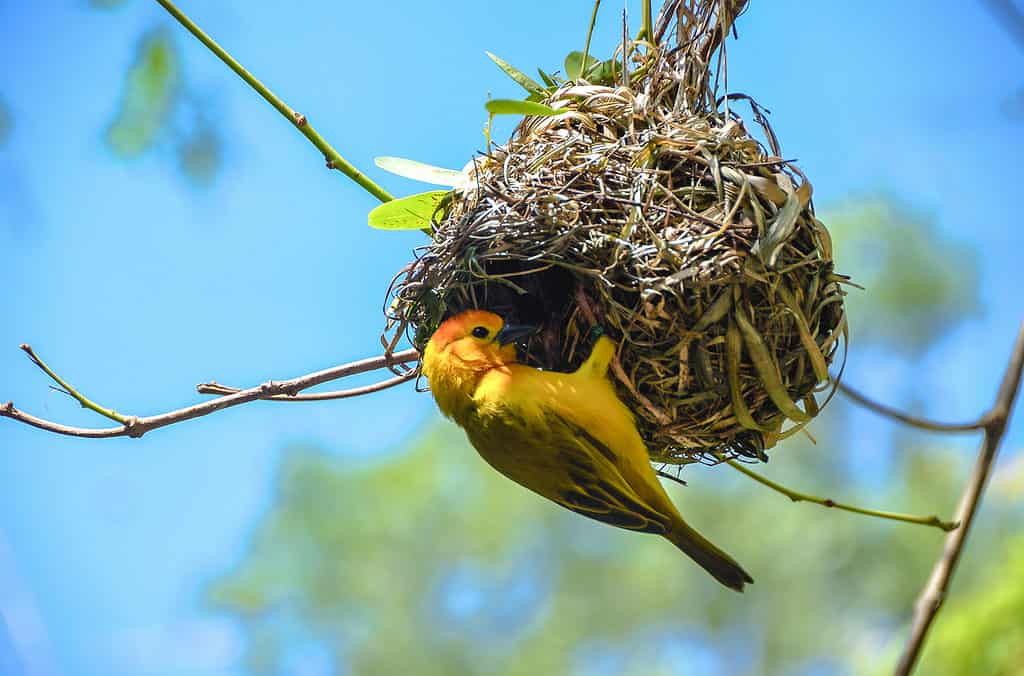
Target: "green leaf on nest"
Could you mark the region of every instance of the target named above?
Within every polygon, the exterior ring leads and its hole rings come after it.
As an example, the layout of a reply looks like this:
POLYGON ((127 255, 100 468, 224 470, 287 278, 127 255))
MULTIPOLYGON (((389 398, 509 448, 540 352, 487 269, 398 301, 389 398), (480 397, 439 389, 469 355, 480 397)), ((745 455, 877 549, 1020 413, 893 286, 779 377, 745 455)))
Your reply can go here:
POLYGON ((489 51, 485 51, 485 54, 512 79, 525 89, 528 92, 532 94, 545 94, 545 88, 527 75, 499 57, 489 51))
POLYGON ((583 76, 585 71, 590 71, 600 62, 594 57, 587 54, 586 65, 585 69, 583 62, 583 53, 578 51, 573 51, 568 54, 564 62, 564 68, 567 79, 572 80, 578 80, 583 76))
POLYGON ((413 195, 383 203, 371 211, 368 216, 368 223, 370 227, 387 230, 432 230, 432 218, 452 191, 445 190, 427 192, 413 195))
POLYGON ((548 74, 544 71, 538 67, 538 73, 545 85, 550 88, 555 88, 557 85, 553 77, 548 74))
POLYGON ((460 171, 438 167, 413 160, 402 158, 385 156, 374 158, 375 164, 380 168, 391 173, 410 179, 432 184, 460 188, 466 184, 466 175, 460 171))
POLYGON ((487 111, 493 115, 518 115, 551 116, 567 112, 567 109, 555 109, 539 102, 518 100, 500 99, 492 99, 485 104, 487 111))

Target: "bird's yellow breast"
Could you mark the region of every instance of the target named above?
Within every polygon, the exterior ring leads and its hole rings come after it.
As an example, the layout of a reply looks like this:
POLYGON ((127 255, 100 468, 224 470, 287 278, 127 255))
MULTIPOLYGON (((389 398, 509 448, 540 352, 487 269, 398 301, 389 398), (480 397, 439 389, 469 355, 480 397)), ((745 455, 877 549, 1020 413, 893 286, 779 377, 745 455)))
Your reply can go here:
POLYGON ((606 445, 620 453, 623 461, 648 463, 646 448, 636 429, 633 415, 620 400, 607 377, 583 371, 572 373, 547 372, 514 363, 506 369, 491 371, 481 379, 473 395, 476 412, 477 424, 488 425, 500 424, 502 420, 515 421, 507 423, 527 427, 539 441, 545 437, 552 415, 584 428, 606 445))

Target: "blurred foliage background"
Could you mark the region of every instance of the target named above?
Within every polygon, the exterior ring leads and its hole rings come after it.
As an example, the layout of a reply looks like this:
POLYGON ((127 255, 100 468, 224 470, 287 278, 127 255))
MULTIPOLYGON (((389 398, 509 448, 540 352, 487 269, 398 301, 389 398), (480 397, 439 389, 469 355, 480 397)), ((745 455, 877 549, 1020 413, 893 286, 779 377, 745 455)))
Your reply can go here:
MULTIPOLYGON (((680 675, 791 674, 804 676, 889 673, 905 635, 913 602, 943 544, 941 531, 859 517, 789 501, 725 467, 686 467, 687 487, 667 487, 689 520, 743 563, 757 582, 744 596, 721 589, 665 542, 592 523, 542 501, 490 471, 452 424, 397 413, 386 401, 369 413, 359 408, 347 424, 328 417, 323 427, 342 427, 332 441, 310 424, 299 425, 272 466, 273 483, 238 553, 192 572, 202 613, 237 624, 242 650, 237 664, 185 673, 320 674, 669 674, 680 675), (416 432, 400 449, 370 439, 376 451, 355 457, 339 452, 354 418, 379 430, 404 424, 416 432)), ((859 195, 832 190, 818 207, 835 240, 837 267, 867 289, 848 296, 855 359, 851 379, 881 400, 917 411, 933 409, 944 396, 940 384, 973 368, 972 344, 951 353, 942 342, 992 318, 993 299, 984 297, 985 268, 1015 252, 980 250, 977 238, 939 221, 949 217, 938 199, 921 208, 910 187, 883 179, 858 183, 859 195)), ((95 128, 106 152, 129 173, 151 161, 181 182, 186 201, 199 202, 218 190, 233 194, 228 156, 240 153, 254 164, 274 164, 275 158, 247 158, 231 121, 264 105, 253 96, 231 109, 217 87, 242 87, 225 72, 220 80, 195 75, 193 61, 208 56, 159 13, 137 23, 132 57, 111 81, 104 122, 95 128)), ((973 459, 972 442, 917 433, 876 420, 839 397, 810 429, 817 443, 800 436, 776 449, 764 473, 799 490, 879 508, 949 517, 973 459)), ((927 646, 919 674, 1024 676, 1024 500, 1024 458, 1013 446, 994 479, 953 589, 927 646)), ((412 137, 433 135, 445 107, 408 116, 392 104, 379 78, 337 133, 340 150, 365 141, 383 156, 400 144, 383 136, 364 139, 351 121, 379 115, 412 137)), ((7 187, 0 210, 14 233, 38 216, 43 179, 28 180, 0 156, 7 187)), ((13 628, 11 641, 0 630, 0 673, 62 673, 15 655, 24 642, 13 628)), ((15 141, 28 106, 0 89, 0 151, 15 141)), ((315 75, 338 91, 322 95, 338 100, 361 72, 337 73, 310 59, 315 75)), ((420 105, 452 95, 438 79, 413 73, 420 105)), ((218 303, 199 330, 215 334, 231 325, 232 302, 213 296, 218 303)), ((401 30, 417 25, 414 8, 380 8, 380 21, 401 30)), ((228 437, 202 436, 203 453, 227 452, 243 422, 230 418, 228 437)), ((90 0, 90 12, 116 20, 134 4, 126 0, 90 0)), ((248 312, 260 322, 289 299, 263 302, 267 288, 259 286, 248 312)), ((246 269, 209 260, 188 273, 218 279, 246 269)), ((162 287, 178 285, 185 272, 158 258, 153 275, 162 287)), ((378 304, 325 290, 321 303, 342 316, 341 302, 378 304)), ((299 236, 280 224, 292 212, 284 207, 270 226, 280 241, 299 236)), ((1019 124, 1019 93, 1002 98, 1003 116, 1019 124)), ((962 385, 986 401, 995 376, 962 385)), ((284 145, 305 143, 282 125, 271 128, 284 145)), ((236 35, 243 63, 261 49, 236 35)), ((250 234, 243 224, 226 246, 243 249, 250 234)), ((465 21, 499 18, 516 10, 505 5, 465 21)), ((480 142, 473 127, 460 142, 453 156, 480 142)), ((205 231, 183 234, 187 246, 206 246, 205 231)), ((225 504, 235 499, 231 485, 210 489, 225 504)), ((108 546, 97 565, 130 555, 108 546)), ((265 375, 256 362, 238 372, 251 378, 265 375)), ((213 292, 211 284, 185 288, 194 297, 213 292)), ((843 164, 829 149, 810 159, 843 164)), ((188 326, 161 355, 187 342, 188 326)), ((7 597, 0 555, 0 612, 7 597)), ((317 359, 334 358, 329 335, 317 359)), ((91 654, 92 673, 105 673, 106 664, 91 654)), ((224 361, 232 349, 227 342, 211 359, 224 361)), ((481 104, 485 85, 477 84, 469 97, 481 104)), ((477 52, 448 54, 456 65, 477 52)), ((1011 336, 997 335, 992 344, 1009 347, 1011 336)), ((379 43, 357 46, 379 56, 379 43)), ((333 54, 348 53, 345 45, 325 47, 333 54)), ((415 242, 398 244, 400 259, 415 242)), ((27 448, 12 433, 10 448, 27 448)), ((173 330, 150 322, 153 334, 173 330)), ((279 337, 265 354, 292 339, 279 337)), ((994 232, 1017 226, 989 223, 994 232)), ((33 531, 48 531, 24 516, 33 531)), ((47 548, 45 560, 63 560, 47 548)), ((170 495, 188 492, 179 482, 170 495)))
MULTIPOLYGON (((186 37, 180 30, 161 22, 139 36, 132 62, 124 77, 117 111, 105 133, 105 144, 115 156, 126 159, 136 158, 163 144, 170 147, 182 177, 199 186, 208 186, 215 178, 222 161, 222 132, 213 121, 216 115, 215 104, 189 83, 185 73, 177 41, 186 37)), ((90 0, 98 8, 110 10, 125 4, 125 0, 90 0)))

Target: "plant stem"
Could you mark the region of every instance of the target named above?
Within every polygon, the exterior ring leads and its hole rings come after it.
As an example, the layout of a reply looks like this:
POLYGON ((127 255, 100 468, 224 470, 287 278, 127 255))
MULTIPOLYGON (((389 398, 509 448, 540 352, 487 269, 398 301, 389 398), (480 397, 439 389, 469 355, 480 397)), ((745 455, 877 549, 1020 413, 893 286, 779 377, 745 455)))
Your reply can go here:
POLYGON ((32 362, 60 386, 59 390, 77 400, 83 407, 124 425, 128 424, 129 418, 110 409, 95 403, 80 393, 72 386, 58 375, 44 362, 38 356, 28 344, 23 344, 19 347, 26 353, 32 362))
POLYGON ((286 118, 324 155, 328 167, 339 170, 380 201, 385 202, 393 199, 392 195, 357 169, 340 155, 335 149, 316 132, 305 116, 293 110, 247 70, 169 0, 155 0, 172 16, 286 118))
POLYGON ((942 433, 957 433, 983 430, 988 422, 988 414, 984 415, 977 421, 966 423, 947 423, 934 421, 910 415, 875 401, 847 384, 839 382, 838 387, 839 391, 862 406, 881 416, 890 418, 910 426, 925 430, 942 433))
POLYGON ((652 17, 652 5, 651 0, 644 0, 642 6, 642 20, 641 29, 639 33, 638 40, 646 40, 652 43, 655 42, 652 17))
POLYGON ((918 516, 892 512, 869 509, 838 502, 831 499, 798 492, 765 477, 747 468, 743 464, 733 460, 726 460, 727 464, 737 470, 761 484, 784 495, 794 502, 808 501, 826 507, 879 518, 935 527, 947 532, 954 530, 959 526, 959 522, 944 522, 936 516, 918 516))
POLYGON ((580 72, 580 77, 585 78, 588 70, 587 66, 587 62, 593 31, 595 27, 598 12, 601 0, 595 0, 595 2, 589 26, 583 54, 580 72))

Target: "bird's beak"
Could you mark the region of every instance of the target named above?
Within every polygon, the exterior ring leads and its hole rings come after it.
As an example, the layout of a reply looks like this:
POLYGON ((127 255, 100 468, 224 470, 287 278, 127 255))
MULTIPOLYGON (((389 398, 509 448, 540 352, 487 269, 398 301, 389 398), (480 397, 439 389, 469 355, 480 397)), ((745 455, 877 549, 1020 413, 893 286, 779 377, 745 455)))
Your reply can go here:
POLYGON ((506 324, 498 333, 495 339, 501 345, 505 345, 513 343, 519 339, 537 332, 538 328, 533 326, 526 325, 506 324))

